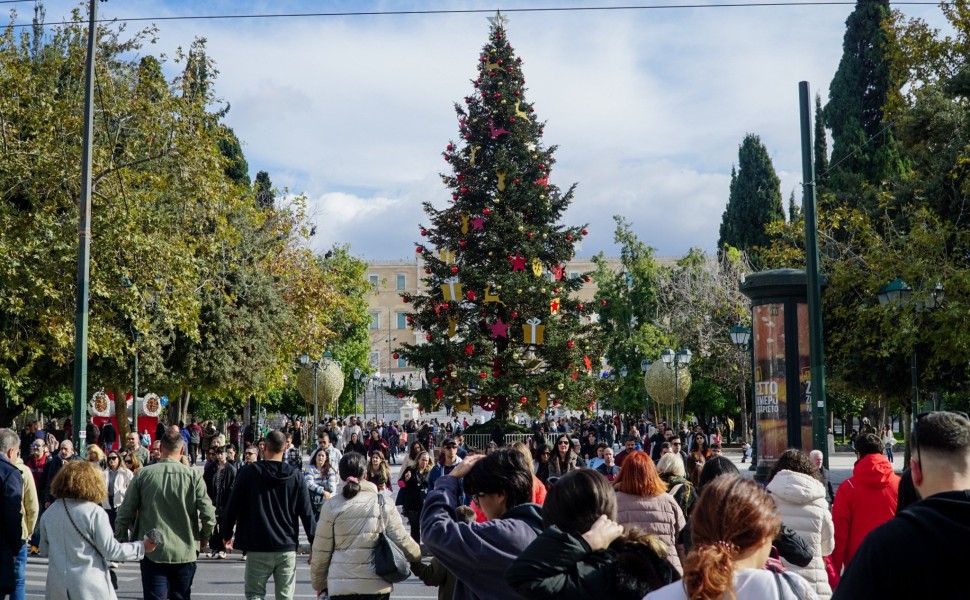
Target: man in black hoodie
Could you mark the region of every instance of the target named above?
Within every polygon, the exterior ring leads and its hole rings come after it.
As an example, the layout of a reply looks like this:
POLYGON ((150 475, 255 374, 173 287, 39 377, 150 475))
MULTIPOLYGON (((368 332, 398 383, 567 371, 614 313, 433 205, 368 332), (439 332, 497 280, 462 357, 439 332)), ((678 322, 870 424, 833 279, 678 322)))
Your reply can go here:
POLYGON ((268 434, 263 443, 263 460, 245 466, 239 470, 223 516, 222 535, 227 542, 232 538, 234 527, 238 526, 233 546, 247 553, 245 576, 245 598, 264 598, 266 591, 266 583, 272 574, 278 597, 292 598, 295 590, 296 566, 296 554, 299 544, 299 521, 303 523, 304 530, 311 545, 313 541, 315 525, 309 494, 301 473, 283 461, 286 438, 280 431, 274 430, 268 434))
POLYGON ((867 535, 850 563, 835 592, 833 600, 867 598, 952 598, 957 591, 966 554, 966 543, 970 536, 970 421, 965 414, 952 412, 931 412, 919 416, 912 436, 913 450, 910 465, 912 480, 922 500, 911 505, 867 535))

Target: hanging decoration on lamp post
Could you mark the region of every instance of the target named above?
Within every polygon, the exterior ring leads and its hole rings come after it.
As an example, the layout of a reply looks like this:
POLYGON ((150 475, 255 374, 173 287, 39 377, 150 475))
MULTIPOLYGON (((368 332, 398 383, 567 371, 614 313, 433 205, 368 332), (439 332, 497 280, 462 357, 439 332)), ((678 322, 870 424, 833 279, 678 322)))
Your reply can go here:
POLYGON ((656 361, 648 366, 644 377, 645 385, 647 392, 654 403, 655 418, 673 426, 680 417, 678 409, 682 404, 691 386, 692 379, 686 364, 681 363, 677 368, 670 368, 662 361, 656 361))
POLYGON ((304 368, 300 370, 297 380, 297 388, 306 403, 314 406, 314 427, 319 423, 318 410, 320 406, 327 407, 334 405, 333 415, 337 413, 335 404, 342 392, 344 385, 344 379, 341 362, 333 359, 332 355, 328 350, 319 361, 310 361, 307 355, 305 360, 301 358, 304 368))

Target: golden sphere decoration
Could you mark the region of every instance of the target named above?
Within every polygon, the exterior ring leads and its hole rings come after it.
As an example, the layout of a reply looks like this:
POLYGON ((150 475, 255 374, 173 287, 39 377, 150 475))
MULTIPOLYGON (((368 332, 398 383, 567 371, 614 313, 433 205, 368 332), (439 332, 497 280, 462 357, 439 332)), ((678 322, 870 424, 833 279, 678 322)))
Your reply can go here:
MULTIPOLYGON (((330 406, 342 393, 344 385, 344 377, 340 367, 335 362, 331 361, 321 364, 317 371, 317 404, 322 407, 330 406)), ((297 384, 298 390, 307 404, 313 405, 313 379, 314 369, 312 365, 307 365, 298 373, 297 384)))
POLYGON ((675 387, 675 369, 658 360, 651 365, 644 377, 645 387, 652 400, 662 405, 671 406, 678 402, 682 402, 691 388, 692 379, 687 365, 682 365, 676 370, 677 382, 675 387))

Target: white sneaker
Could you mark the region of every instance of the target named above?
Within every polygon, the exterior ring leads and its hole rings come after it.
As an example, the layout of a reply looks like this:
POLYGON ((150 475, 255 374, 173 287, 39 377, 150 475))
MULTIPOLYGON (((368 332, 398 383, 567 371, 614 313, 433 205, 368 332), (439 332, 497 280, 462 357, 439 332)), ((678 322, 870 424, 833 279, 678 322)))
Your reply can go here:
POLYGON ((220 559, 226 559, 227 557, 227 555, 225 551, 219 551, 217 554, 217 558, 220 559))

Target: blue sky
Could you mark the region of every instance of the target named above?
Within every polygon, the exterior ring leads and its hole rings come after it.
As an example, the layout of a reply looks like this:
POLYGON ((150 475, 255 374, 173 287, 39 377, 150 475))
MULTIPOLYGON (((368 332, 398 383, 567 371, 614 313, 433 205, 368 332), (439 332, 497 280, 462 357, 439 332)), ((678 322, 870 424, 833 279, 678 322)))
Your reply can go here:
MULTIPOLYGON (((781 178, 784 202, 793 190, 800 201, 801 164, 798 113, 798 82, 806 79, 824 100, 841 55, 844 22, 854 6, 847 5, 510 13, 509 40, 523 61, 529 99, 546 124, 544 143, 559 145, 553 181, 563 188, 580 184, 566 222, 591 224, 578 255, 614 254, 612 214, 623 214, 640 237, 663 255, 682 254, 694 245, 713 252, 739 144, 747 132, 760 135, 781 178)), ((145 52, 171 55, 203 36, 220 72, 215 89, 232 106, 226 120, 242 141, 252 173, 268 170, 275 185, 306 195, 318 230, 312 245, 321 251, 336 243, 350 243, 354 253, 372 259, 412 258, 424 199, 443 205, 450 196, 440 180, 442 150, 458 133, 452 105, 470 91, 479 50, 489 35, 486 14, 447 14, 157 21, 159 42, 145 52)), ((495 9, 496 2, 438 0, 434 2, 111 0, 98 6, 102 17, 373 11, 425 9, 495 9)), ((538 1, 498 2, 504 8, 678 4, 674 2, 538 1)), ((942 27, 939 8, 932 6, 902 6, 903 11, 942 27)), ((48 0, 47 22, 61 20, 79 1, 48 0)), ((17 6, 23 19, 31 16, 31 2, 17 6)))

